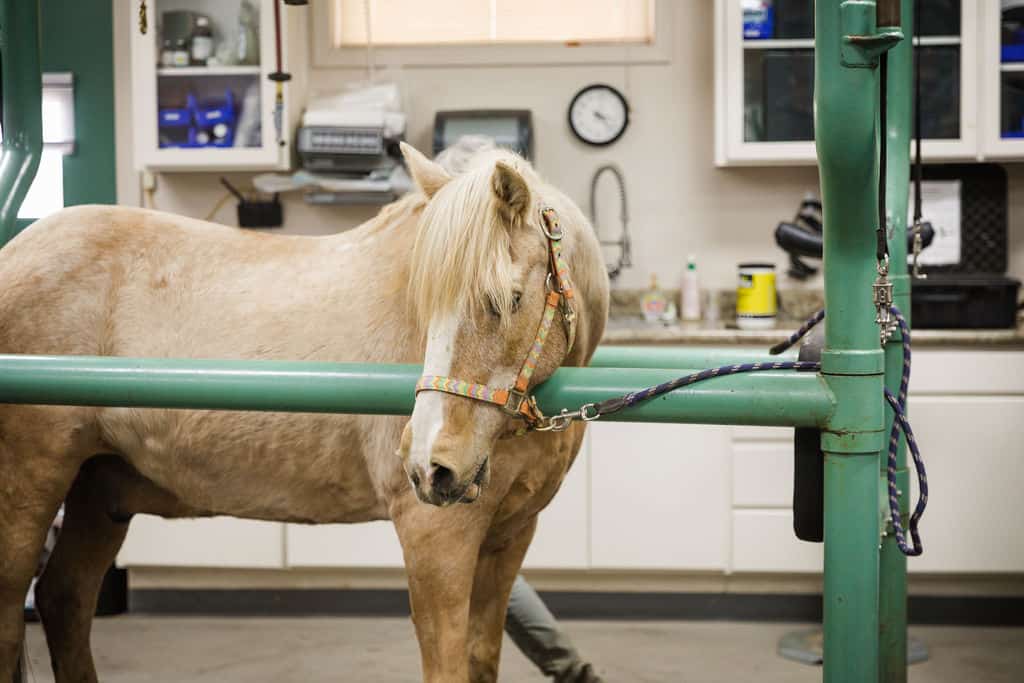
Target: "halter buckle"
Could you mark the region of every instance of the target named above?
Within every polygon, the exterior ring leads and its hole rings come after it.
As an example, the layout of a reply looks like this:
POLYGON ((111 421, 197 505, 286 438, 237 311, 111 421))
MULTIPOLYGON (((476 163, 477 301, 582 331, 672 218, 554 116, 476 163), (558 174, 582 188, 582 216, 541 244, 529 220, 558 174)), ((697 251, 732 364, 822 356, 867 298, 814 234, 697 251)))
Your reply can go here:
POLYGON ((561 240, 564 236, 557 218, 557 214, 553 208, 545 206, 541 208, 541 228, 546 237, 551 240, 561 240), (548 216, 553 216, 549 221, 548 216))
POLYGON ((529 399, 525 392, 520 392, 514 389, 509 389, 508 399, 501 407, 503 411, 510 415, 518 417, 522 417, 521 409, 524 403, 529 399))

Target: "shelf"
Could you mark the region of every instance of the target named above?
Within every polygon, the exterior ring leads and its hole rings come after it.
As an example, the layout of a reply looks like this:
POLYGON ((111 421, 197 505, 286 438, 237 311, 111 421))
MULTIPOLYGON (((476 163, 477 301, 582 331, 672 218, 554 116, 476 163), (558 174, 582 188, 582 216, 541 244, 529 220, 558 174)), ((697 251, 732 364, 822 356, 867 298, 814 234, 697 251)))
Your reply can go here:
MULTIPOLYGON (((743 49, 812 49, 814 45, 814 38, 801 38, 799 39, 743 39, 743 49)), ((961 36, 926 36, 915 40, 915 44, 926 47, 945 46, 957 46, 961 44, 961 36)))
POLYGON ((1000 70, 1004 72, 1024 72, 1024 62, 1013 62, 1011 63, 1002 63, 1000 66, 1000 70))
POLYGON ((744 49, 801 49, 814 48, 814 38, 807 38, 805 39, 744 39, 743 44, 744 49))
POLYGON ((209 76, 227 76, 260 75, 260 65, 239 65, 237 66, 226 66, 204 67, 200 66, 190 67, 161 67, 157 69, 158 76, 178 76, 182 77, 209 76))

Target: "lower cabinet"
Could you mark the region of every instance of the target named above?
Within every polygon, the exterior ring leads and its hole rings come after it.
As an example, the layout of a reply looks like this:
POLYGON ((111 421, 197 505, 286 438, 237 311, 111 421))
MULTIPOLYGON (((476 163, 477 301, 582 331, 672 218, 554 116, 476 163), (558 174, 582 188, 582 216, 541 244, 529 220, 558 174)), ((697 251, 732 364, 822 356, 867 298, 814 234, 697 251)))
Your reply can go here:
POLYGON ((390 521, 376 521, 357 524, 306 525, 292 524, 286 525, 286 562, 288 567, 382 567, 391 568, 404 566, 402 550, 393 525, 390 521))
POLYGON ((591 476, 590 507, 591 567, 603 569, 670 569, 721 570, 727 568, 729 540, 730 487, 729 434, 728 428, 700 425, 596 423, 589 426, 591 445, 591 476))
POLYGON ((588 567, 591 548, 588 526, 591 476, 591 447, 593 430, 590 426, 580 451, 554 499, 540 514, 536 532, 524 562, 524 567, 530 569, 584 569, 588 567))
MULTIPOLYGON (((920 528, 925 554, 908 560, 909 572, 948 573, 1024 573, 1024 547, 1014 521, 1021 516, 1024 485, 1024 462, 1020 459, 1024 420, 1024 353, 1009 351, 963 351, 927 350, 915 353, 909 405, 911 422, 926 464, 930 498, 920 528)), ((792 530, 792 430, 738 427, 732 430, 732 570, 738 572, 818 572, 822 570, 823 545, 797 541, 792 530)), ((912 474, 912 506, 917 498, 916 477, 912 474)))
MULTIPOLYGON (((1024 504, 1024 396, 917 396, 910 399, 911 420, 927 466, 929 493, 928 506, 920 527, 924 551, 922 556, 908 559, 909 571, 990 573, 999 572, 1024 572, 1024 547, 1020 527, 1024 504)), ((914 485, 913 496, 916 501, 917 489, 914 485)))
MULTIPOLYGON (((599 422, 590 425, 581 453, 551 505, 541 513, 536 536, 524 563, 528 569, 660 570, 746 572, 821 572, 824 546, 797 541, 792 530, 792 429, 599 422)), ((927 463, 931 496, 921 528, 926 554, 908 561, 910 571, 941 573, 1024 573, 1024 548, 1016 523, 1024 510, 1024 462, 1021 458, 1024 418, 1024 353, 1008 351, 946 351, 930 349, 915 353, 910 402, 911 421, 927 463)), ((344 525, 307 526, 222 518, 170 521, 142 515, 136 518, 117 562, 122 566, 211 567, 243 568, 402 567, 402 552, 391 522, 344 525)))
POLYGON ((118 566, 125 567, 161 566, 166 567, 248 568, 284 568, 284 525, 279 523, 220 517, 197 519, 166 520, 148 515, 136 515, 131 523, 129 532, 117 559, 118 566))

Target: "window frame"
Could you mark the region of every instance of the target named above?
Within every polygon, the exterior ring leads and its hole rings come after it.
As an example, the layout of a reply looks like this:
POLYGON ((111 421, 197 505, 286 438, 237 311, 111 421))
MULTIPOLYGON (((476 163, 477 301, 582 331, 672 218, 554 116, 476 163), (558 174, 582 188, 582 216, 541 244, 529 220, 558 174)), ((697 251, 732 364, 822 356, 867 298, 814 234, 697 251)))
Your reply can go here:
MULTIPOLYGON (((396 46, 390 45, 374 45, 373 50, 374 64, 377 69, 411 67, 456 67, 583 64, 668 63, 671 57, 672 32, 677 4, 669 0, 653 0, 655 4, 654 41, 647 43, 584 43, 577 46, 551 43, 449 44, 396 46)), ((363 70, 367 68, 367 47, 334 47, 331 36, 333 1, 311 3, 309 16, 313 68, 347 68, 363 70)))

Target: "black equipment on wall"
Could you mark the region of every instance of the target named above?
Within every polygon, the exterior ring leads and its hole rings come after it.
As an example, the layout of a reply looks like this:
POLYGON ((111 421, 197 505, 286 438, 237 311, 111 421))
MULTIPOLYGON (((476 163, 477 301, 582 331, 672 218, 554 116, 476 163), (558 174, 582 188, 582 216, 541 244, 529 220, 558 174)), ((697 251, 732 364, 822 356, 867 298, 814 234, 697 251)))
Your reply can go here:
MULTIPOLYGON (((807 197, 801 203, 798 211, 793 220, 780 222, 775 231, 776 244, 789 254, 791 263, 788 274, 795 279, 803 280, 817 272, 817 268, 806 263, 803 258, 821 259, 823 254, 823 245, 821 208, 821 202, 814 197, 807 197)), ((927 247, 934 241, 935 233, 930 223, 925 222, 922 226, 922 235, 923 247, 927 247)), ((907 234, 908 251, 912 251, 913 235, 907 234)))
POLYGON ((926 181, 958 181, 960 185, 961 220, 959 260, 954 264, 925 266, 928 278, 912 280, 912 320, 914 327, 921 329, 983 329, 1014 328, 1017 323, 1017 303, 1021 282, 1005 275, 1008 265, 1008 183, 1005 169, 995 163, 924 166, 923 177, 926 181))

